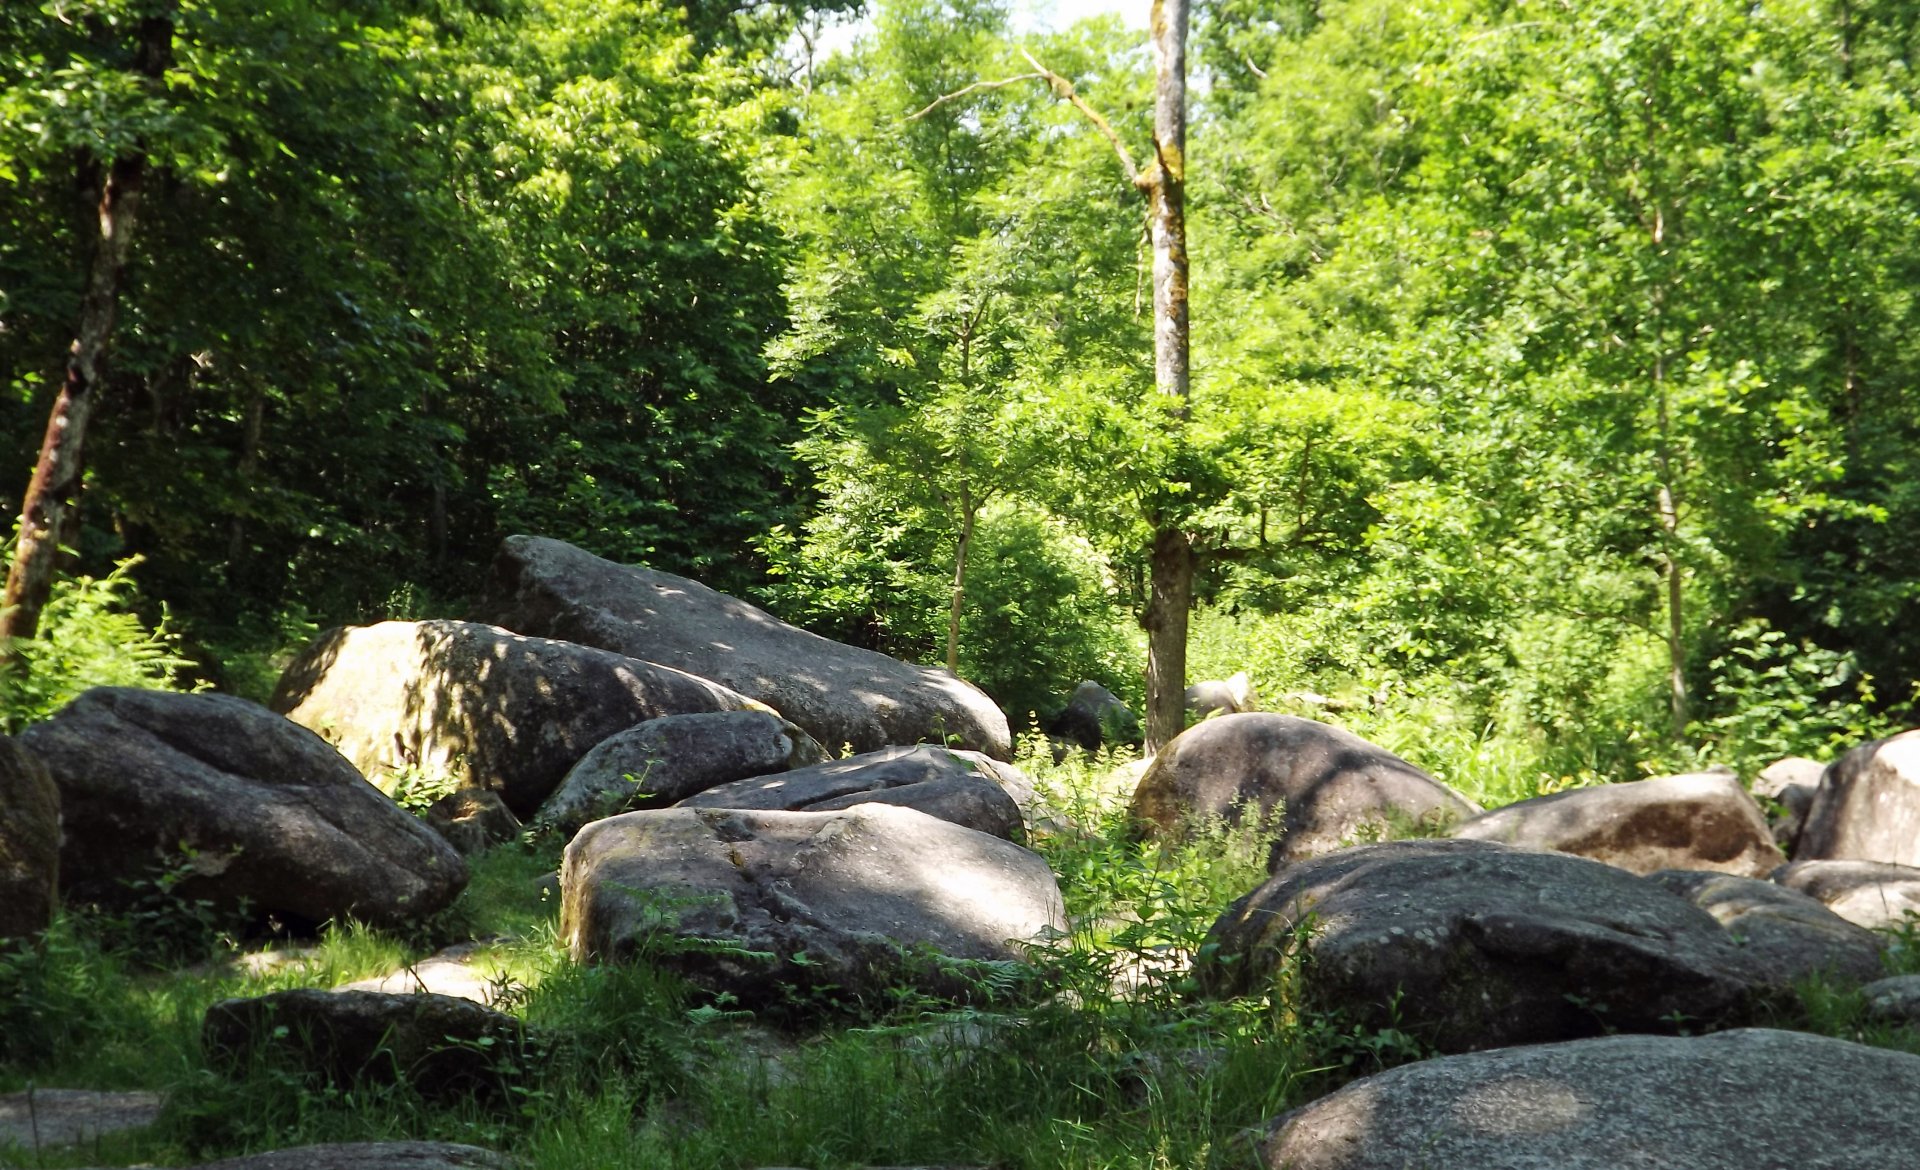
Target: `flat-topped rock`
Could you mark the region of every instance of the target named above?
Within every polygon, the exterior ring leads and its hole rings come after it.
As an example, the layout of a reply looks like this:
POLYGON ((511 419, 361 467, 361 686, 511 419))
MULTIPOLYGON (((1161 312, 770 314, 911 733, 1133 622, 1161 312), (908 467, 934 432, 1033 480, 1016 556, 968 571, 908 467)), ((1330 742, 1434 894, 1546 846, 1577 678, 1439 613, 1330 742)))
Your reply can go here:
POLYGON ((621 654, 471 622, 425 621, 338 628, 324 633, 287 668, 271 701, 274 709, 325 736, 367 776, 390 789, 394 778, 409 772, 451 777, 457 787, 495 790, 517 817, 530 817, 580 758, 609 735, 664 715, 748 709, 759 705, 709 680, 621 654))
POLYGON ((1616 1036, 1453 1056, 1410 1064, 1366 1078, 1276 1119, 1259 1144, 1259 1163, 1270 1170, 1650 1170, 1886 1170, 1911 1164, 1920 1142, 1920 1057, 1803 1033, 1748 1029, 1701 1037, 1616 1036))
POLYGON ((157 1120, 164 1101, 161 1093, 138 1091, 104 1091, 52 1088, 38 1088, 0 1096, 0 1148, 10 1145, 26 1151, 91 1143, 102 1137, 147 1128, 157 1120))
POLYGON ((1885 937, 1844 919, 1807 894, 1763 880, 1705 871, 1661 870, 1646 879, 1708 912, 1729 931, 1750 961, 1755 978, 1776 993, 1788 994, 1799 981, 1818 975, 1858 984, 1876 979, 1882 972, 1885 937))
POLYGON ((1710 870, 1752 877, 1764 877, 1783 861, 1761 809, 1731 773, 1704 772, 1582 788, 1517 802, 1476 816, 1453 829, 1451 836, 1575 854, 1644 875, 1662 869, 1710 870))
POLYGON ((1920 914, 1920 868, 1871 862, 1834 860, 1796 861, 1775 871, 1771 879, 1779 885, 1814 897, 1843 919, 1869 929, 1899 928, 1920 914))
POLYGON ((941 670, 916 666, 874 652, 841 644, 786 624, 759 607, 673 574, 607 561, 559 540, 515 535, 503 541, 494 565, 492 614, 500 624, 526 634, 562 639, 666 665, 716 682, 771 706, 834 752, 849 744, 855 752, 928 741, 977 750, 999 759, 1010 759, 1011 739, 1005 715, 983 692, 941 670))
POLYGON ((963 826, 1011 840, 1024 839, 1023 811, 1015 793, 1031 794, 1031 785, 1018 770, 980 754, 918 744, 913 747, 893 747, 772 775, 761 776, 712 787, 681 802, 683 807, 726 808, 792 811, 832 811, 863 803, 893 804, 916 809, 963 826))
POLYGON ((521 989, 522 985, 499 976, 492 964, 485 961, 492 955, 493 943, 477 941, 448 947, 428 957, 382 976, 375 976, 341 985, 336 991, 365 991, 389 994, 431 994, 467 1000, 491 1007, 501 996, 521 989))

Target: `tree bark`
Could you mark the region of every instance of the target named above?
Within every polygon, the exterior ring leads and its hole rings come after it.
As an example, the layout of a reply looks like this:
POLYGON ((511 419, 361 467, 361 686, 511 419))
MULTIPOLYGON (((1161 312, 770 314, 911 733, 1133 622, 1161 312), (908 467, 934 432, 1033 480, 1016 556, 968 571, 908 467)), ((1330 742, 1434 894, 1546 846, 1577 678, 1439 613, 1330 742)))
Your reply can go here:
POLYGON ((1662 536, 1662 566, 1667 595, 1670 710, 1673 738, 1677 741, 1684 739, 1690 718, 1690 702, 1685 671, 1686 649, 1684 637, 1683 570, 1679 556, 1679 506, 1673 483, 1674 470, 1671 449, 1671 423, 1668 390, 1664 374, 1664 356, 1656 356, 1653 374, 1657 399, 1657 424, 1659 428, 1657 507, 1662 536))
MULTIPOLYGON (((15 554, 0 601, 0 660, 8 656, 13 640, 33 637, 50 594, 60 541, 78 504, 83 475, 84 442, 104 375, 106 354, 116 319, 120 287, 137 219, 146 169, 145 157, 135 154, 104 165, 93 218, 96 233, 75 338, 69 352, 63 384, 55 400, 23 503, 15 554)), ((171 60, 174 23, 171 8, 140 22, 137 68, 149 81, 161 79, 171 60)))
MULTIPOLYGON (((1186 76, 1187 0, 1154 0, 1151 23, 1156 69, 1154 159, 1136 181, 1148 198, 1153 264, 1155 368, 1156 392, 1171 399, 1173 426, 1186 421, 1190 391, 1189 272, 1184 206, 1184 158, 1186 119, 1186 76)), ((1196 561, 1191 541, 1175 518, 1156 517, 1151 553, 1149 601, 1142 622, 1148 636, 1146 751, 1156 753, 1184 729, 1187 637, 1196 561)))
POLYGON ((978 508, 967 485, 963 484, 961 488, 962 521, 956 547, 954 570, 952 582, 947 645, 947 669, 957 676, 959 635, 965 595, 965 583, 971 544, 976 527, 978 508))

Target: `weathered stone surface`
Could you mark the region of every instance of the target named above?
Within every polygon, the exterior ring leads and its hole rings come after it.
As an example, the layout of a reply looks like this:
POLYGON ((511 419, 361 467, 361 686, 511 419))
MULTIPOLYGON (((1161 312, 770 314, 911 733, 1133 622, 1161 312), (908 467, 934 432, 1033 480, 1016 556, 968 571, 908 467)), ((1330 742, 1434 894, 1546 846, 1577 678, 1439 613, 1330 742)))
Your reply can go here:
POLYGON ((1049 734, 1071 742, 1090 752, 1099 750, 1103 746, 1140 743, 1141 731, 1138 717, 1115 695, 1101 684, 1088 680, 1078 685, 1065 708, 1047 727, 1049 734))
POLYGON ((1869 983, 1861 988, 1870 1018, 1883 1022, 1912 1027, 1920 1024, 1920 975, 1902 975, 1882 979, 1869 983))
POLYGON ((1869 862, 1816 860, 1795 862, 1776 870, 1771 879, 1782 886, 1812 896, 1842 918, 1871 930, 1902 926, 1911 916, 1920 916, 1920 868, 1869 862))
POLYGON ((345 915, 388 926, 416 922, 451 902, 468 880, 466 865, 445 841, 374 788, 319 736, 252 703, 225 696, 97 687, 22 735, 22 742, 43 760, 60 791, 65 838, 60 861, 71 898, 118 906, 130 896, 125 882, 150 875, 156 864, 174 861, 183 847, 194 852, 192 875, 173 889, 182 898, 205 899, 228 912, 242 906, 311 924, 345 915))
POLYGON ((1254 710, 1258 703, 1258 698, 1253 689, 1248 675, 1243 670, 1225 680, 1206 680, 1187 687, 1184 693, 1185 707, 1190 713, 1204 717, 1210 715, 1244 713, 1254 710))
POLYGON ((333 1143, 294 1148, 201 1164, 193 1170, 507 1170, 513 1163, 502 1155, 477 1147, 441 1142, 387 1142, 379 1143, 333 1143))
POLYGON ((407 769, 454 777, 459 787, 496 790, 518 817, 529 817, 582 756, 603 739, 638 723, 666 715, 744 709, 758 705, 718 684, 651 662, 471 622, 426 621, 337 628, 322 635, 285 671, 271 703, 274 709, 325 736, 377 785, 407 769))
POLYGON ((1873 980, 1882 973, 1884 940, 1874 932, 1844 920, 1811 896, 1764 880, 1696 870, 1662 870, 1647 876, 1649 881, 1707 911, 1731 933, 1749 960, 1755 980, 1776 992, 1788 992, 1796 982, 1818 974, 1856 983, 1873 980))
POLYGON ((1002 772, 1019 773, 978 753, 920 745, 888 748, 814 766, 712 787, 681 802, 684 807, 723 808, 793 811, 832 811, 863 803, 893 804, 916 809, 975 830, 1012 840, 1023 835, 1022 807, 1001 779, 1002 772))
POLYGON ((516 535, 504 540, 494 565, 497 621, 524 633, 564 639, 668 665, 716 682, 766 703, 834 751, 849 743, 856 752, 925 741, 954 744, 1007 760, 1012 744, 1005 716, 982 692, 943 671, 915 666, 872 652, 840 644, 783 623, 762 609, 682 577, 604 560, 558 540, 516 535))
POLYGON ((1265 985, 1301 944, 1306 948, 1298 983, 1309 1005, 1340 1011, 1364 1027, 1399 1026, 1445 1052, 1574 1038, 1610 1030, 1662 1032, 1741 1019, 1756 994, 1747 961, 1728 933, 1708 913, 1627 872, 1583 858, 1474 841, 1403 841, 1355 848, 1293 865, 1229 907, 1208 933, 1212 958, 1196 967, 1203 987, 1214 995, 1241 994, 1265 985))
POLYGON ((59 793, 42 762, 17 740, 0 735, 0 941, 33 937, 50 925, 56 905, 61 835, 59 793))
POLYGON ((521 831, 521 823, 496 792, 482 789, 462 789, 436 800, 427 810, 424 820, 463 856, 474 856, 496 845, 515 839, 521 831))
POLYGON ((1490 841, 1580 855, 1641 874, 1669 868, 1706 870, 1763 877, 1783 861, 1762 811, 1732 774, 1706 772, 1577 789, 1518 802, 1477 816, 1452 829, 1455 838, 1490 841))
POLYGON ((426 994, 459 998, 491 1007, 500 996, 523 990, 523 984, 498 976, 496 964, 488 961, 492 954, 492 943, 475 941, 448 947, 423 960, 408 964, 386 975, 367 978, 339 986, 335 991, 366 991, 397 995, 426 994))
POLYGON ((86 1144, 110 1135, 146 1128, 157 1120, 164 1100, 155 1092, 108 1092, 88 1090, 39 1088, 0 1096, 0 1149, 10 1145, 29 1151, 60 1146, 86 1144))
POLYGON ((1790 786, 1802 786, 1810 791, 1818 787, 1827 765, 1805 757, 1786 757, 1771 764, 1758 774, 1750 789, 1755 798, 1782 799, 1782 792, 1790 786))
POLYGON ((1920 1145, 1920 1057, 1803 1033, 1746 1029, 1695 1038, 1619 1036, 1456 1056, 1410 1064, 1367 1078, 1276 1119, 1260 1144, 1260 1164, 1273 1170, 1624 1170, 1630 1168, 1704 1170, 1883 1170, 1909 1164, 1920 1145))
POLYGON ((564 853, 561 931, 576 961, 622 961, 644 952, 712 991, 732 993, 749 1005, 779 1007, 796 995, 868 996, 904 983, 937 995, 964 996, 968 982, 902 949, 966 960, 1019 960, 1022 942, 1066 925, 1057 882, 1040 857, 1008 842, 905 808, 865 803, 846 810, 825 813, 686 808, 631 813, 592 823, 577 835, 564 853), (660 946, 663 937, 716 941, 724 946, 660 946))
POLYGON ((1157 755, 1134 790, 1131 812, 1135 821, 1151 833, 1178 837, 1205 823, 1239 822, 1247 813, 1269 819, 1279 806, 1283 833, 1273 847, 1271 862, 1275 867, 1337 849, 1363 834, 1380 832, 1396 823, 1449 823, 1478 813, 1478 807, 1401 758, 1342 729, 1305 719, 1275 713, 1221 715, 1186 730, 1157 755))
POLYGON ((1798 841, 1818 789, 1799 784, 1788 784, 1780 790, 1774 800, 1778 813, 1770 813, 1770 821, 1776 845, 1789 857, 1794 856, 1798 846, 1798 841))
POLYGON ((638 808, 663 808, 721 784, 823 763, 829 758, 820 745, 797 726, 766 711, 732 711, 656 718, 606 738, 583 756, 542 806, 536 819, 569 836, 587 822, 638 808))
POLYGON ((1795 860, 1856 860, 1920 867, 1920 730, 1913 730, 1854 748, 1827 768, 1795 846, 1795 860))
POLYGON ((318 1083, 345 1086, 361 1083, 407 1084, 426 1098, 441 1100, 496 1095, 524 1071, 527 1035, 519 1020, 463 998, 439 995, 297 989, 251 998, 221 1000, 208 1009, 203 1024, 203 1048, 213 1066, 243 1074, 255 1059, 307 1075, 318 1083))

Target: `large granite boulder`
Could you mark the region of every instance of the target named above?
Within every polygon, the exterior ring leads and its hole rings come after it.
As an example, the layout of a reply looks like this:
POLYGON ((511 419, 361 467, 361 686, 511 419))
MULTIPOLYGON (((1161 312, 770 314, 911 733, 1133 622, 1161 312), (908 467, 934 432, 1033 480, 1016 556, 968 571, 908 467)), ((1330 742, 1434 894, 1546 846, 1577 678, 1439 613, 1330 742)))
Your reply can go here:
POLYGON ((1920 867, 1920 728, 1854 748, 1832 764, 1825 772, 1794 847, 1794 860, 1854 860, 1920 867))
POLYGON ((1024 839, 1022 804, 1018 796, 1024 777, 1015 769, 977 753, 920 745, 912 747, 894 747, 773 775, 762 776, 713 787, 680 802, 686 807, 798 811, 832 811, 863 803, 893 804, 916 809, 963 826, 1010 840, 1024 839))
POLYGON ((496 790, 516 816, 529 817, 587 751, 612 734, 664 715, 746 709, 759 705, 706 679, 599 649, 516 634, 508 630, 469 622, 429 621, 337 628, 321 636, 291 664, 278 684, 272 707, 324 736, 378 785, 408 770, 453 777, 458 787, 496 790))
POLYGON ((1768 874, 1783 861, 1761 809, 1731 773, 1707 772, 1582 788, 1526 800, 1481 814, 1453 828, 1452 837, 1494 842, 1581 855, 1643 875, 1668 868, 1706 870, 1758 877, 1768 874))
POLYGON ((581 757, 542 806, 535 820, 569 836, 587 822, 634 809, 666 807, 720 784, 824 763, 829 757, 819 744, 798 727, 767 711, 730 711, 661 717, 609 736, 581 757))
POLYGON ((905 985, 941 996, 967 996, 973 982, 938 959, 1005 962, 1022 959, 1022 943, 1067 927, 1056 878, 1039 857, 1013 844, 906 808, 864 803, 843 811, 818 813, 686 808, 630 813, 589 824, 567 846, 562 871, 561 933, 577 962, 625 961, 640 956, 671 966, 711 991, 730 993, 749 1006, 781 1009, 821 996, 859 1000, 905 985))
POLYGON ((1186 688, 1184 694, 1185 709, 1190 713, 1204 718, 1218 714, 1230 714, 1250 712, 1258 706, 1258 697, 1246 672, 1242 671, 1224 680, 1204 680, 1186 688))
POLYGON ((1920 914, 1920 868, 1871 862, 1814 860, 1794 862, 1775 871, 1771 879, 1782 886, 1811 896, 1843 919, 1869 929, 1901 928, 1913 923, 1920 914))
POLYGON ((1648 875, 1647 880, 1707 911, 1729 931, 1745 952, 1755 980, 1780 993, 1790 992, 1795 983, 1819 974, 1857 983, 1872 981, 1883 972, 1884 937, 1840 917, 1811 896, 1764 880, 1696 870, 1664 870, 1648 875))
POLYGON ((344 1088, 359 1084, 405 1084, 429 1100, 499 1097, 527 1070, 527 1033, 518 1019, 464 998, 427 993, 397 994, 360 990, 293 989, 256 997, 219 1000, 205 1012, 201 1043, 211 1065, 236 1075, 248 1075, 261 1064, 293 1073, 317 1084, 344 1088))
POLYGON ((943 671, 910 665, 877 653, 840 644, 783 623, 762 609, 684 577, 604 560, 559 540, 515 535, 504 540, 494 565, 495 618, 503 625, 524 633, 568 640, 660 663, 715 681, 769 705, 835 752, 849 743, 855 751, 928 741, 982 751, 998 759, 1010 759, 1011 741, 1005 714, 979 690, 943 671))
POLYGON ((1259 1145, 1259 1163, 1270 1170, 1625 1170, 1632 1168, 1687 1170, 1882 1170, 1910 1164, 1920 1144, 1920 1057, 1803 1033, 1747 1028, 1698 1038, 1618 1036, 1449 1057, 1410 1064, 1358 1081, 1276 1119, 1259 1145))
POLYGON ((1786 789, 1797 786, 1812 790, 1818 788, 1826 768, 1826 764, 1804 757, 1785 757, 1767 766, 1755 777, 1750 790, 1756 798, 1779 800, 1786 789))
POLYGON ((33 937, 51 924, 56 902, 61 834, 59 793, 42 762, 16 740, 0 735, 0 941, 33 937))
POLYGON ((1098 751, 1101 747, 1122 744, 1139 744, 1142 738, 1139 718, 1123 701, 1099 683, 1089 680, 1078 685, 1063 710, 1047 725, 1048 734, 1073 743, 1088 752, 1098 751))
POLYGON ((1622 870, 1583 858, 1474 841, 1403 841, 1357 848, 1292 865, 1229 907, 1211 929, 1196 972, 1204 989, 1215 995, 1243 994, 1269 985, 1294 961, 1304 1002, 1370 1028, 1399 1027, 1444 1052, 1576 1038, 1614 1030, 1663 1032, 1742 1020, 1756 995, 1748 958, 1712 915, 1622 870))
POLYGON ((257 705, 227 696, 96 687, 21 735, 21 742, 44 761, 60 793, 65 837, 60 860, 69 898, 118 907, 133 898, 127 883, 153 877, 156 867, 190 863, 191 875, 172 889, 180 898, 206 900, 225 912, 248 908, 306 924, 349 916, 390 927, 417 922, 450 903, 468 881, 467 865, 445 841, 371 785, 319 736, 257 705))
POLYGON ((464 857, 471 857, 518 837, 522 830, 522 823, 505 804, 497 792, 484 789, 459 789, 436 800, 425 811, 424 820, 464 857))
POLYGON ((1179 839, 1197 827, 1258 817, 1265 821, 1279 811, 1281 832, 1270 855, 1274 867, 1333 851, 1365 835, 1378 836, 1402 826, 1443 826, 1478 813, 1478 807, 1405 760, 1342 729, 1298 717, 1265 713, 1219 715, 1181 733, 1154 758, 1134 792, 1131 809, 1135 822, 1150 833, 1179 839))

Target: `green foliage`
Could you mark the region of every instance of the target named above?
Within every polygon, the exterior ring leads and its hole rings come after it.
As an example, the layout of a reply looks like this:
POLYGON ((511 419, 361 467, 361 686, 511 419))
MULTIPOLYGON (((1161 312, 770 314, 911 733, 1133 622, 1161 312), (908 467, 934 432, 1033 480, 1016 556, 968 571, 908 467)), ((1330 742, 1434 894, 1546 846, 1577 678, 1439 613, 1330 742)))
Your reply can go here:
POLYGON ((139 613, 140 591, 132 575, 141 558, 122 559, 105 577, 75 576, 57 578, 35 637, 15 643, 10 668, 0 673, 0 728, 12 733, 46 718, 87 689, 100 686, 170 689, 181 671, 191 667, 163 605, 160 620, 150 626, 139 613))

